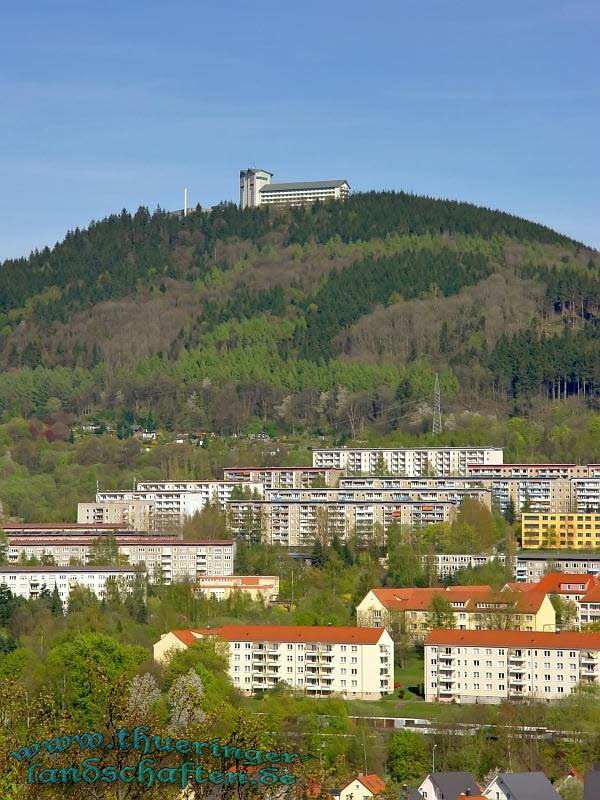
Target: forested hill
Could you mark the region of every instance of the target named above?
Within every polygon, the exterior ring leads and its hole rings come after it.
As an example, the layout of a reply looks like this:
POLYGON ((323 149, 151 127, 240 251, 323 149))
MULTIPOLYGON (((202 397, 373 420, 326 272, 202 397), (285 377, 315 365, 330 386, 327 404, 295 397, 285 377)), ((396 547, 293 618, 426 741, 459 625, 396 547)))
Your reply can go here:
POLYGON ((598 253, 548 228, 504 213, 457 202, 390 192, 372 192, 352 195, 349 200, 287 210, 268 208, 242 211, 229 203, 182 218, 162 211, 122 213, 67 234, 63 242, 22 259, 5 261, 0 268, 0 413, 30 415, 58 408, 70 413, 147 414, 173 425, 237 430, 256 419, 268 418, 309 427, 379 425, 384 429, 402 425, 403 409, 428 399, 435 371, 441 374, 446 402, 458 407, 497 404, 504 413, 539 396, 557 400, 574 395, 593 405, 600 387, 599 330, 600 275, 598 253))

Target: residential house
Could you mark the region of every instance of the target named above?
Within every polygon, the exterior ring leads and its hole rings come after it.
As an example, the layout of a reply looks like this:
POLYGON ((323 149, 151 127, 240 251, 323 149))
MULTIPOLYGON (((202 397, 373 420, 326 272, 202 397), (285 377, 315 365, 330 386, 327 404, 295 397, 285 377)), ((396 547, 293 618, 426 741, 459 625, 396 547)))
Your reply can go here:
POLYGON ((456 800, 462 794, 474 795, 475 796, 480 794, 481 790, 473 775, 467 772, 431 772, 418 788, 418 790, 424 800, 456 800))
POLYGON ((499 773, 484 790, 482 795, 489 800, 561 800, 560 796, 543 772, 528 772, 524 773, 499 773))
POLYGON ((375 774, 368 774, 358 773, 358 775, 340 789, 331 792, 335 800, 368 800, 381 794, 386 790, 385 781, 375 774))

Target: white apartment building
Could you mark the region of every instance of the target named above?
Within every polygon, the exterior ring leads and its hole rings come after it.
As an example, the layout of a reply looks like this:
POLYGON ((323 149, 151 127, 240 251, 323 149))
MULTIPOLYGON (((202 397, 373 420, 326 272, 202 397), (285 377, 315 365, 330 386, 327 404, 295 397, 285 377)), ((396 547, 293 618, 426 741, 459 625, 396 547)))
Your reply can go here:
MULTIPOLYGON (((147 530, 163 530, 180 526, 188 519, 201 512, 207 504, 216 504, 223 507, 235 492, 248 492, 260 498, 263 494, 263 485, 258 483, 241 483, 233 481, 155 481, 155 482, 139 482, 135 490, 125 491, 101 491, 96 494, 96 505, 104 507, 119 504, 136 502, 145 503, 151 507, 150 526, 147 530)), ((89 504, 79 504, 85 507, 89 504)))
POLYGON ((600 572, 600 554, 557 551, 539 551, 521 551, 516 554, 515 561, 515 577, 518 582, 535 583, 543 579, 544 575, 550 571, 574 574, 578 573, 598 576, 600 572))
MULTIPOLYGON (((571 506, 568 510, 579 513, 594 512, 600 512, 600 477, 589 477, 587 478, 575 478, 571 479, 571 506)), ((555 509, 558 511, 563 509, 555 509)))
POLYGON ((224 468, 224 481, 262 484, 265 490, 280 488, 310 488, 317 484, 329 487, 337 486, 340 478, 344 474, 343 470, 335 469, 326 469, 311 467, 260 467, 244 468, 224 468))
POLYGON ((63 606, 67 604, 73 586, 79 586, 89 589, 100 599, 106 596, 107 582, 114 581, 120 591, 131 592, 136 575, 135 570, 131 567, 93 567, 41 566, 31 567, 10 565, 0 568, 0 585, 7 587, 15 596, 31 599, 37 599, 45 588, 52 593, 56 585, 63 606))
POLYGON ((446 448, 334 448, 313 450, 313 466, 343 469, 349 472, 370 475, 378 472, 381 465, 390 475, 407 476, 467 476, 469 465, 503 464, 503 449, 495 447, 482 447, 468 448, 448 447, 446 448))
POLYGON ((267 605, 277 600, 279 592, 279 576, 251 576, 230 575, 226 576, 204 576, 198 577, 193 592, 221 601, 226 600, 236 591, 246 594, 254 600, 260 599, 267 605))
MULTIPOLYGON (((150 582, 160 580, 169 583, 185 580, 195 581, 201 576, 224 576, 233 574, 235 553, 235 541, 208 541, 180 540, 173 537, 148 536, 144 537, 116 536, 116 541, 120 555, 126 558, 131 567, 145 565, 150 582)), ((23 556, 27 558, 35 557, 42 561, 50 557, 58 567, 64 568, 75 561, 85 565, 89 561, 96 541, 93 537, 79 538, 63 538, 17 537, 9 536, 8 540, 7 557, 10 564, 17 564, 23 556)))
POLYGON ((524 699, 545 700, 549 701, 559 699, 576 690, 580 684, 598 684, 600 672, 600 633, 562 632, 558 633, 494 630, 440 630, 431 631, 425 642, 425 698, 427 702, 494 703, 524 699))
POLYGON ((240 172, 240 208, 252 208, 264 205, 301 205, 318 201, 324 201, 332 199, 341 200, 347 199, 350 193, 350 187, 346 179, 338 180, 303 182, 287 183, 272 183, 273 173, 263 169, 249 168, 240 172))
POLYGON ((493 553, 491 554, 437 554, 425 555, 421 558, 423 566, 427 566, 441 578, 449 577, 462 570, 469 568, 481 567, 493 562, 497 562, 503 566, 506 561, 506 556, 502 553, 493 553))
POLYGON ((373 629, 365 628, 322 626, 226 625, 220 628, 174 631, 164 634, 154 646, 154 659, 159 662, 167 661, 171 651, 188 647, 204 635, 216 635, 226 644, 229 660, 229 674, 234 685, 247 696, 282 683, 313 696, 330 696, 336 694, 352 699, 376 700, 393 691, 394 645, 391 636, 382 628, 373 629))
POLYGON ((311 546, 317 536, 323 536, 335 532, 342 540, 355 532, 365 536, 375 535, 378 530, 385 532, 391 524, 418 526, 453 520, 457 516, 459 505, 451 502, 399 502, 380 500, 354 500, 300 499, 284 498, 254 502, 231 501, 226 505, 230 529, 234 535, 255 541, 259 539, 268 543, 286 546, 311 546))

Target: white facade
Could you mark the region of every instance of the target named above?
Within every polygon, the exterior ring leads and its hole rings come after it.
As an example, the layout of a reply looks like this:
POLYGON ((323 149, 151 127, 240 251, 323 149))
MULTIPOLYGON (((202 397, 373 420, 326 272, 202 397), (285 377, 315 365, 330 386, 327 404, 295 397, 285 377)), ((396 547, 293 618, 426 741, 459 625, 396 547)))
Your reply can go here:
POLYGON ((331 199, 346 199, 350 193, 350 186, 346 180, 339 180, 287 183, 272 183, 273 174, 265 170, 253 168, 240 171, 240 208, 253 208, 263 205, 301 205, 314 202, 318 200, 323 201, 331 199))
POLYGON ((377 472, 381 464, 390 475, 407 476, 457 476, 468 475, 468 467, 472 464, 503 464, 503 449, 494 447, 476 448, 378 448, 370 449, 334 448, 313 450, 313 467, 333 467, 351 472, 369 475, 377 472))
MULTIPOLYGON (((200 576, 213 576, 233 575, 235 552, 235 541, 196 541, 154 536, 148 537, 116 536, 116 541, 120 555, 126 558, 132 567, 145 565, 151 582, 159 579, 167 584, 185 579, 194 581, 200 576)), ((33 556, 41 560, 50 557, 58 567, 66 567, 75 560, 85 564, 90 558, 96 540, 92 538, 72 538, 8 537, 7 557, 10 563, 18 564, 22 556, 28 558, 33 556)))
POLYGON ((9 566, 0 568, 0 585, 6 586, 14 595, 28 599, 34 599, 39 597, 43 589, 47 589, 51 594, 56 586, 63 605, 67 604, 71 590, 75 585, 89 589, 100 599, 105 598, 107 581, 113 581, 121 591, 131 592, 136 575, 135 569, 126 567, 31 567, 9 566))
POLYGON ((600 465, 580 465, 564 463, 548 464, 508 464, 489 462, 490 466, 486 466, 474 461, 469 467, 468 475, 484 477, 525 478, 566 478, 589 477, 600 477, 600 465))
POLYGON ((194 631, 172 631, 162 636, 154 647, 154 659, 164 663, 172 650, 185 648, 204 635, 216 635, 228 644, 229 674, 236 688, 248 695, 273 687, 282 682, 311 696, 327 696, 338 694, 351 699, 369 699, 376 700, 393 691, 393 673, 394 647, 392 639, 385 629, 315 626, 226 625, 218 629, 201 629, 194 631))
POLYGON ((505 554, 501 553, 495 553, 493 554, 435 554, 422 556, 422 562, 424 566, 429 566, 440 577, 447 577, 453 575, 458 571, 470 568, 482 567, 492 562, 497 562, 504 566, 506 559, 505 554))
POLYGON ((144 503, 151 507, 151 520, 149 530, 166 530, 172 527, 179 527, 188 519, 201 512, 207 504, 216 504, 223 507, 236 491, 245 491, 257 496, 263 496, 263 485, 256 483, 243 483, 232 481, 157 481, 153 482, 139 482, 135 490, 125 491, 107 491, 97 492, 95 503, 102 506, 135 502, 144 503))
POLYGON ((242 209, 249 207, 252 208, 259 206, 261 201, 260 194, 260 190, 263 186, 271 183, 272 173, 265 170, 249 168, 250 169, 240 171, 240 205, 242 209))
POLYGON ((600 634, 594 633, 567 632, 555 633, 492 630, 483 631, 434 630, 425 641, 425 698, 427 702, 495 703, 525 699, 549 701, 559 699, 576 690, 579 684, 598 684, 600 673, 600 634))

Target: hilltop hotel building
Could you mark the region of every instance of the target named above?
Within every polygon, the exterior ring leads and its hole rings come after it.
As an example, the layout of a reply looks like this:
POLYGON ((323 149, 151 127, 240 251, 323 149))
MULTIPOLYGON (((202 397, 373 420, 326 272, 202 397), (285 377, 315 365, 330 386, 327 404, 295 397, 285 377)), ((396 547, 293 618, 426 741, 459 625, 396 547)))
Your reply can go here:
POLYGON ((346 199, 350 193, 350 186, 346 180, 339 180, 285 183, 272 183, 273 174, 265 170, 250 168, 240 171, 240 205, 242 209, 257 207, 261 205, 301 205, 319 200, 338 199, 346 199))

